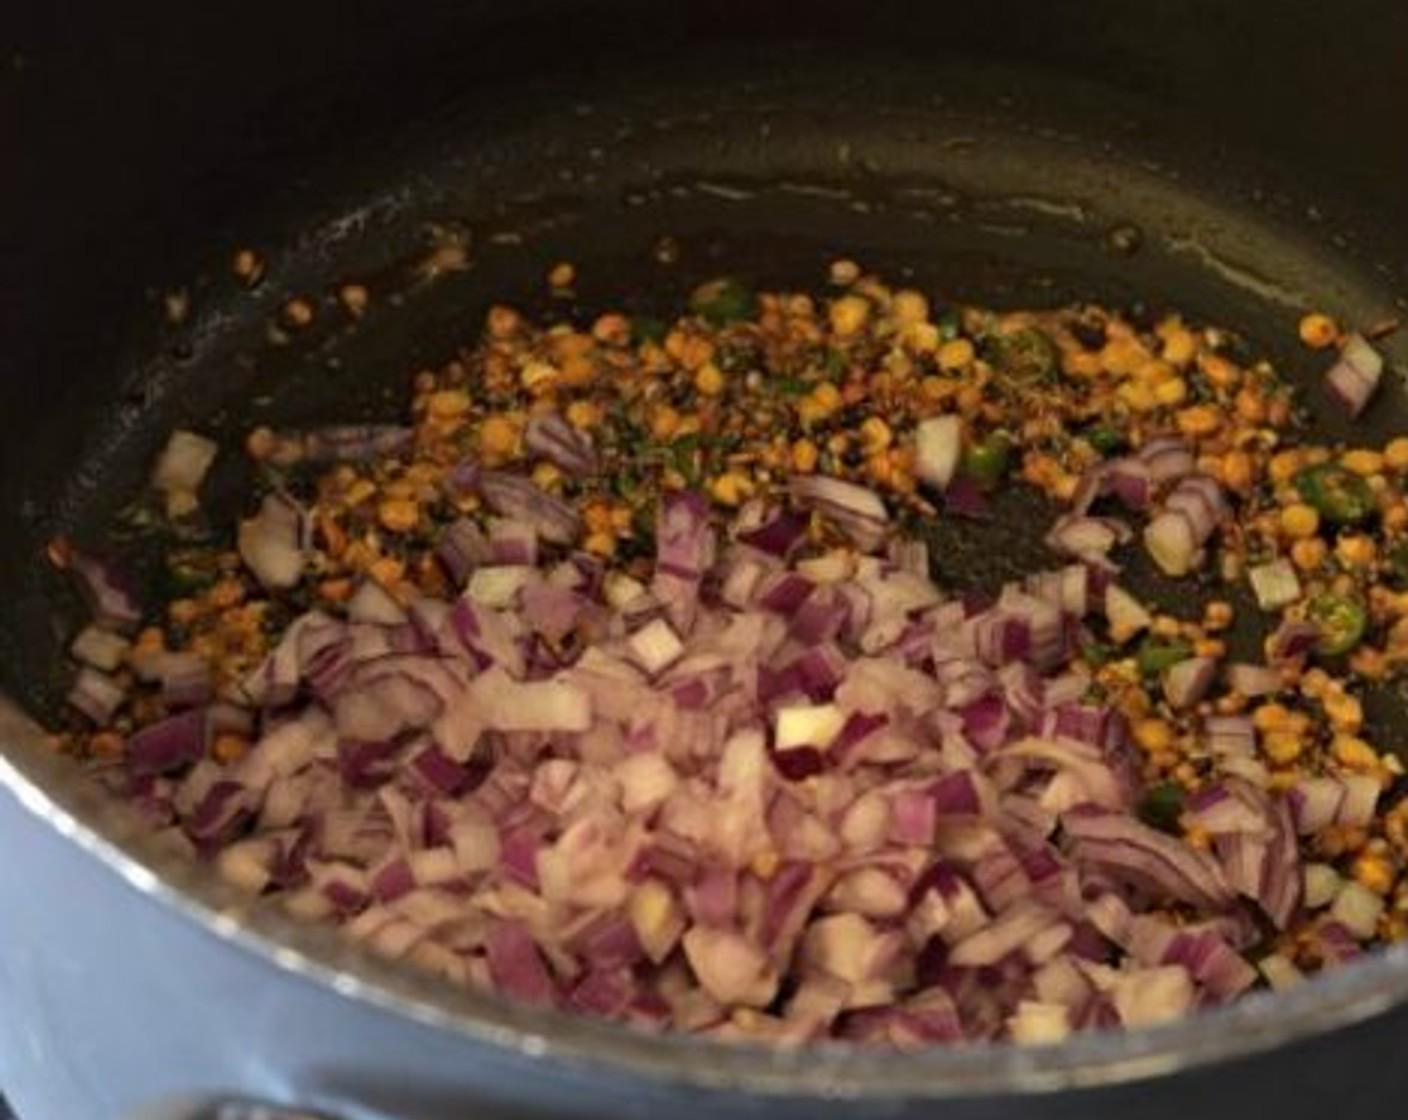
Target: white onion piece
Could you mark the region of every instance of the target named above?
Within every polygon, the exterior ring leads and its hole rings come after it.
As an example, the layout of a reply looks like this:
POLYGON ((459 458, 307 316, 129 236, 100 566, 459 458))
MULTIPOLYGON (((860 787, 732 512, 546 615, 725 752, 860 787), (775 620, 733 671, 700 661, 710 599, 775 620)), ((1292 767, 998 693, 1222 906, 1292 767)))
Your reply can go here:
POLYGON ((376 580, 369 578, 361 583, 348 602, 347 611, 349 620, 383 626, 395 626, 405 623, 408 617, 405 610, 397 600, 376 580))
POLYGON ((1364 774, 1349 774, 1340 779, 1344 793, 1337 815, 1337 823, 1354 827, 1364 827, 1369 825, 1373 819, 1382 788, 1376 776, 1364 774))
MULTIPOLYGON (((632 892, 628 902, 628 915, 633 929, 648 957, 657 964, 665 960, 673 951, 685 929, 686 920, 678 899, 668 886, 658 879, 647 879, 632 892)), ((702 950, 708 946, 696 946, 702 950)))
POLYGON ((1112 583, 1106 587, 1104 606, 1112 639, 1117 643, 1123 644, 1153 623, 1152 615, 1137 599, 1118 585, 1112 583))
POLYGON ((1193 474, 1181 479, 1165 499, 1163 509, 1146 527, 1144 538, 1148 552, 1165 574, 1172 576, 1185 576, 1200 564, 1204 546, 1228 511, 1227 502, 1218 483, 1206 475, 1193 474))
POLYGON ((1017 1013, 1007 1020, 1008 1033, 1014 1042, 1030 1045, 1049 1045, 1063 1041, 1071 1032, 1069 1008, 1061 1004, 1024 1000, 1018 1003, 1017 1013))
POLYGON ((915 472, 922 481, 939 489, 945 489, 954 477, 961 457, 963 434, 962 419, 954 413, 922 420, 915 428, 915 472))
POLYGON ((1194 989, 1188 972, 1180 966, 1171 965, 1121 975, 1115 983, 1110 994, 1117 1013, 1123 1025, 1130 1028, 1149 1027, 1180 1017, 1187 1012, 1193 1003, 1194 989))
POLYGON ((656 619, 633 634, 627 643, 631 657, 651 677, 657 676, 676 662, 684 653, 684 644, 669 623, 663 619, 656 619))
POLYGON ((1329 912, 1331 919, 1338 922, 1357 938, 1365 940, 1375 936, 1379 919, 1385 908, 1385 902, 1381 897, 1360 884, 1351 880, 1344 883, 1335 898, 1329 912))
POLYGON ((208 438, 180 429, 173 431, 154 468, 151 480, 152 486, 164 495, 167 516, 173 518, 183 517, 199 507, 198 491, 218 453, 218 444, 208 438))
POLYGON ((618 610, 646 593, 647 588, 643 583, 621 572, 612 571, 606 575, 603 587, 604 598, 608 606, 618 610))
POLYGON ((107 726, 127 699, 127 692, 107 674, 89 666, 81 668, 67 696, 69 705, 80 711, 99 727, 107 726))
POLYGON ((592 709, 590 698, 584 690, 565 680, 555 680, 524 682, 516 681, 496 667, 476 678, 465 693, 470 709, 476 709, 484 727, 501 731, 550 731, 583 732, 591 727, 592 709))
POLYGON ((306 559, 302 544, 302 512, 281 495, 269 494, 263 501, 256 517, 241 522, 238 534, 238 550, 242 560, 265 587, 274 590, 288 589, 299 583, 303 574, 306 559))
POLYGON ((260 894, 271 880, 270 865, 277 852, 277 844, 272 840, 259 838, 241 841, 224 848, 216 858, 216 869, 225 880, 253 894, 260 894))
POLYGON ((1322 863, 1306 864, 1303 870, 1304 890, 1304 904, 1311 909, 1320 909, 1330 905, 1338 895, 1344 883, 1343 879, 1332 866, 1322 863))
POLYGON ((725 1004, 749 1007, 763 1007, 771 1002, 777 986, 777 974, 767 956, 754 944, 739 934, 726 930, 705 928, 696 926, 683 935, 683 948, 690 965, 705 990, 715 999, 725 1004))
POLYGON ((1146 549, 1155 562, 1165 574, 1176 577, 1187 575, 1197 564, 1198 545, 1192 524, 1185 514, 1175 510, 1162 512, 1146 527, 1144 534, 1146 549))
POLYGON ((679 778, 671 763, 661 754, 652 752, 632 755, 617 767, 615 774, 621 790, 621 804, 627 813, 640 814, 647 812, 667 800, 678 786, 679 778))
POLYGON ((1302 591, 1296 571, 1290 561, 1284 558, 1275 560, 1250 568, 1247 573, 1259 606, 1265 611, 1274 611, 1285 607, 1301 598, 1302 591))
POLYGON ((1263 958, 1258 964, 1258 968, 1273 991, 1284 991, 1304 981, 1305 976, 1293 962, 1280 954, 1272 953, 1263 958))
POLYGON ((90 624, 82 630, 70 645, 70 652, 77 661, 106 672, 112 672, 120 668, 132 643, 120 635, 90 624))
POLYGON ((775 747, 779 750, 787 750, 805 747, 824 749, 833 741, 845 725, 846 715, 838 706, 828 705, 783 708, 777 712, 774 734, 775 747))
POLYGON ((1226 676, 1228 685, 1242 696, 1252 698, 1275 693, 1282 689, 1283 683, 1280 672, 1268 666, 1243 663, 1233 663, 1226 668, 1226 676))
POLYGON ((1165 671, 1162 684, 1165 697, 1174 709, 1186 709, 1198 703, 1206 694, 1216 676, 1216 660, 1208 657, 1193 657, 1179 662, 1165 671))
POLYGON ((477 568, 471 575, 465 593, 467 597, 484 606, 496 609, 505 609, 514 605, 522 589, 535 574, 535 568, 523 565, 490 565, 477 568))

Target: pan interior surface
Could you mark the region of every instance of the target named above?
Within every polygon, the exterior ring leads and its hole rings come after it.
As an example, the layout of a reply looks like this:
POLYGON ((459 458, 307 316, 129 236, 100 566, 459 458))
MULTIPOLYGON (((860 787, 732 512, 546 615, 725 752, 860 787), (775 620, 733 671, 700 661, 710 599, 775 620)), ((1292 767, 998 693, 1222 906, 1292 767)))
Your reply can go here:
MULTIPOLYGON (((727 272, 766 286, 822 289, 827 264, 839 255, 944 298, 1003 306, 1049 306, 1077 300, 1169 310, 1235 329, 1293 380, 1309 386, 1320 369, 1295 343, 1295 321, 1313 307, 1353 323, 1377 323, 1404 311, 1402 280, 1306 202, 1267 193, 1261 171, 1179 158, 1194 149, 1132 127, 1149 113, 1095 90, 980 69, 945 72, 939 97, 932 72, 851 64, 839 80, 831 60, 800 53, 781 68, 640 75, 616 89, 438 118, 375 159, 354 153, 327 193, 253 215, 237 235, 267 256, 266 280, 247 291, 227 271, 230 244, 211 245, 190 275, 164 278, 190 297, 185 317, 136 326, 128 350, 72 421, 82 430, 80 459, 32 441, 33 463, 0 575, 11 592, 0 605, 0 689, 46 712, 63 685, 63 646, 81 612, 42 561, 43 543, 58 531, 154 565, 166 542, 125 537, 119 509, 141 492, 152 457, 177 424, 214 435, 229 447, 209 485, 211 518, 229 523, 252 481, 235 450, 249 427, 399 417, 411 374, 473 341, 489 304, 506 301, 548 316, 581 319, 607 307, 666 314, 701 280, 727 272), (319 313, 306 332, 278 331, 278 308, 294 294, 315 299, 319 313), (368 284, 374 305, 359 322, 339 314, 333 292, 348 279, 368 284), (544 275, 557 260, 572 260, 580 280, 570 301, 548 297, 544 275)), ((1283 998, 1255 998, 1197 1022, 1130 1036, 1089 1036, 1041 1053, 960 1051, 904 1057, 825 1050, 801 1056, 638 1035, 441 989, 353 951, 328 931, 299 929, 163 862, 35 749, 19 742, 8 763, 34 805, 200 920, 289 966, 416 1017, 509 1045, 666 1076, 775 1092, 940 1095, 1046 1090, 1138 1077, 1266 1047, 1332 1024, 1362 1018, 1408 995, 1408 958, 1397 951, 1283 998)), ((1369 440, 1392 430, 1405 402, 1397 377, 1358 430, 1369 440)), ((1318 436, 1342 439, 1348 428, 1326 412, 1316 416, 1318 436)), ((1385 349, 1400 370, 1408 358, 1399 339, 1385 349)))

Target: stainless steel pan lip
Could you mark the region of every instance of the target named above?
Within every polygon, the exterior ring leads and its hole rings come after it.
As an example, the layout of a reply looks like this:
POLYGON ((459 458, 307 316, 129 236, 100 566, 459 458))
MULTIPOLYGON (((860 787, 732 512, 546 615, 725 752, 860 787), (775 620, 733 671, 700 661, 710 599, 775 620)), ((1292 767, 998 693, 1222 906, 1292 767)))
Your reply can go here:
POLYGON ((96 859, 149 899, 179 914, 237 950, 261 959, 291 979, 320 986, 396 1016, 528 1059, 548 1059, 590 1074, 627 1075, 673 1087, 785 1097, 848 1099, 938 1099, 1045 1094, 1142 1080, 1250 1055, 1367 1020, 1408 1000, 1408 946, 1397 946, 1284 993, 1255 995, 1236 1004, 1147 1031, 1090 1033, 1051 1048, 994 1044, 903 1055, 826 1046, 787 1051, 645 1032, 571 1015, 518 1005, 441 984, 367 953, 329 927, 301 924, 236 892, 184 858, 162 852, 115 806, 75 779, 73 764, 52 754, 37 726, 14 705, 0 697, 0 782, 35 818, 96 859))

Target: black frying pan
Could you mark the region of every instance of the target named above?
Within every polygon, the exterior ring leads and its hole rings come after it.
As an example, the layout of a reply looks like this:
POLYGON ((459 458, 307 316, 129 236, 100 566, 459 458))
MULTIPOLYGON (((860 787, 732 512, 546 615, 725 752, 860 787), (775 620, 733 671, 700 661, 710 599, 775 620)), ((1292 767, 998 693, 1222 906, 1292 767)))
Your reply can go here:
MULTIPOLYGON (((1393 4, 1361 3, 1348 15, 1304 4, 1024 4, 745 4, 460 4, 405 11, 252 5, 212 12, 151 3, 144 22, 95 5, 81 27, 36 10, 20 19, 4 82, 19 157, 0 186, 11 221, 0 239, 0 541, 0 687, 40 708, 62 680, 61 643, 75 616, 41 557, 54 532, 125 549, 119 508, 141 488, 154 452, 178 422, 236 442, 250 426, 387 418, 404 406, 408 374, 472 339, 488 303, 502 299, 564 319, 611 307, 668 313, 699 280, 727 271, 764 285, 819 286, 838 253, 947 297, 1014 307, 1089 299, 1227 323, 1302 383, 1320 371, 1294 341, 1295 320, 1313 307, 1365 326, 1405 314, 1408 162, 1397 60, 1408 41, 1408 17, 1393 4), (345 278, 369 284, 374 306, 360 324, 338 313, 332 291, 345 278), (307 331, 270 333, 290 295, 312 297, 319 312, 307 331), (232 252, 253 245, 268 262, 263 283, 246 290, 228 270, 232 252), (575 261, 579 280, 572 303, 548 298, 543 275, 559 259, 575 261), (448 243, 468 245, 468 269, 439 271, 426 263, 448 243), (181 292, 190 310, 171 317, 168 294, 181 292)), ((946 583, 996 583, 1043 561, 1031 540, 1036 519, 1018 497, 988 525, 936 525, 936 574, 946 583)), ((232 454, 212 481, 216 515, 232 513, 250 482, 232 454)), ((1396 382, 1360 425, 1367 439, 1400 428, 1404 393, 1396 382)), ((1389 695, 1374 706, 1381 736, 1408 740, 1401 702, 1389 695)), ((1331 410, 1315 415, 1318 436, 1343 439, 1349 429, 1331 410)), ((1397 339, 1386 347, 1402 368, 1407 348, 1397 339)))

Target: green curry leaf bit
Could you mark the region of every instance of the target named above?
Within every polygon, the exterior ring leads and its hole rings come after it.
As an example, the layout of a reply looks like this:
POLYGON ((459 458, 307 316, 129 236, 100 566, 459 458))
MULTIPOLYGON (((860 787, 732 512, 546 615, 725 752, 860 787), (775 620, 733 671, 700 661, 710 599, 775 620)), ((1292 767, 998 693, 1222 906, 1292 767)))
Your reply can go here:
POLYGON ((690 302, 691 310, 716 328, 736 322, 753 318, 757 311, 757 299, 753 290, 734 278, 720 278, 702 285, 693 292, 690 302))

